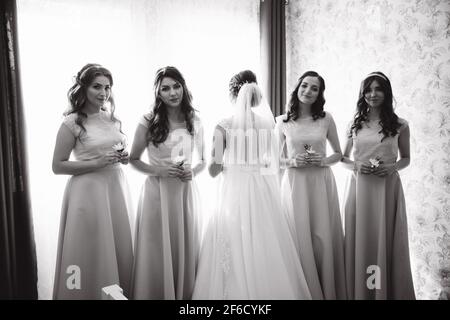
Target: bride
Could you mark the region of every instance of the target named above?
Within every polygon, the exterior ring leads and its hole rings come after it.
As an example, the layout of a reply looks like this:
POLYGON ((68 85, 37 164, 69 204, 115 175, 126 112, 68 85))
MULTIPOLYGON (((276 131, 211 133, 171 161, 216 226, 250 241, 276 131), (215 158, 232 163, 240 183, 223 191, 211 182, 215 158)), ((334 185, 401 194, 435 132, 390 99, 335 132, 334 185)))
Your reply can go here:
POLYGON ((231 118, 224 119, 217 125, 214 136, 212 156, 209 172, 214 177, 222 172, 219 183, 217 208, 210 221, 203 240, 193 297, 193 299, 256 299, 260 300, 275 299, 311 299, 311 297, 285 216, 282 212, 278 179, 277 150, 273 136, 274 119, 269 107, 263 103, 261 92, 257 84, 255 74, 247 69, 235 75, 230 82, 230 97, 235 107, 234 114, 231 118))

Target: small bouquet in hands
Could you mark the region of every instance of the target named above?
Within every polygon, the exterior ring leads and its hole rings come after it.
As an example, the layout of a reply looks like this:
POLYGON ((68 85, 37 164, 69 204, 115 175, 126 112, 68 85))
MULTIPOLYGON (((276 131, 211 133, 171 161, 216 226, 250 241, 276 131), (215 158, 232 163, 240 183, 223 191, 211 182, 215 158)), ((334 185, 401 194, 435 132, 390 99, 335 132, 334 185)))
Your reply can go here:
POLYGON ((376 156, 378 157, 372 158, 370 158, 369 161, 371 165, 371 169, 375 169, 379 167, 379 165, 383 163, 383 162, 380 157, 376 156))
POLYGON ((313 150, 312 146, 309 144, 304 144, 304 148, 306 152, 307 156, 306 154, 306 159, 307 163, 310 163, 311 159, 310 160, 310 156, 313 156, 316 152, 317 151, 313 150))
POLYGON ((129 159, 128 158, 128 154, 126 151, 125 153, 126 145, 124 142, 118 142, 112 146, 112 149, 118 153, 119 153, 120 157, 120 158, 119 162, 123 164, 128 164, 129 159))
POLYGON ((192 180, 193 175, 193 171, 191 170, 189 166, 185 168, 184 165, 185 165, 187 160, 183 155, 180 155, 173 158, 173 164, 182 172, 178 172, 176 176, 182 181, 185 182, 191 180, 192 180))
POLYGON ((173 163, 179 167, 182 167, 184 164, 186 160, 184 156, 180 155, 176 157, 175 157, 173 162, 175 162, 173 163))
POLYGON ((125 149, 126 147, 124 143, 120 142, 118 143, 113 145, 112 148, 119 153, 122 153, 125 149))
POLYGON ((305 144, 304 147, 305 150, 308 155, 311 155, 316 153, 315 149, 314 151, 311 145, 309 144, 305 144))

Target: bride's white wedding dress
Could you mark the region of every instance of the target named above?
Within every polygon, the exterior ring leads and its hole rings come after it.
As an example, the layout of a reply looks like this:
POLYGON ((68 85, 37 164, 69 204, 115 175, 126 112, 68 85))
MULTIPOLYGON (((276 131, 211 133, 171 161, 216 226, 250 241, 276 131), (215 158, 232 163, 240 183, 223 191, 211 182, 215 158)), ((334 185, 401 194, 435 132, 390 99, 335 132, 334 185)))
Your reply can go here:
POLYGON ((218 124, 226 131, 226 147, 224 153, 224 169, 219 182, 217 207, 206 230, 202 246, 194 291, 192 299, 312 299, 309 291, 285 215, 282 211, 279 182, 276 168, 266 168, 267 160, 273 155, 270 139, 265 139, 273 130, 273 118, 269 121, 265 118, 253 112, 245 101, 249 101, 252 90, 259 90, 255 84, 246 84, 241 88, 236 105, 237 111, 232 118, 225 119, 218 124), (255 134, 249 135, 243 140, 236 139, 236 129, 251 128, 255 134), (256 157, 257 161, 249 161, 252 155, 256 157))

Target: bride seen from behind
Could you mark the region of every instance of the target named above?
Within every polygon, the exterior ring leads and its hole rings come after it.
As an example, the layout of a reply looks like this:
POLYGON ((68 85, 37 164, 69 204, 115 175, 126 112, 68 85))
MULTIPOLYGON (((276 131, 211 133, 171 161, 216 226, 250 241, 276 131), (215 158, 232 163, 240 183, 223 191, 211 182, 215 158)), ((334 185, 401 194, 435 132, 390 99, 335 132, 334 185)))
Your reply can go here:
POLYGON ((215 129, 209 173, 214 177, 222 173, 219 177, 217 206, 206 230, 200 255, 193 299, 311 299, 311 297, 287 222, 282 210, 277 170, 269 170, 278 156, 275 145, 276 141, 273 134, 274 118, 263 98, 253 71, 245 70, 232 77, 229 87, 231 100, 234 108, 234 116, 221 120, 215 129))

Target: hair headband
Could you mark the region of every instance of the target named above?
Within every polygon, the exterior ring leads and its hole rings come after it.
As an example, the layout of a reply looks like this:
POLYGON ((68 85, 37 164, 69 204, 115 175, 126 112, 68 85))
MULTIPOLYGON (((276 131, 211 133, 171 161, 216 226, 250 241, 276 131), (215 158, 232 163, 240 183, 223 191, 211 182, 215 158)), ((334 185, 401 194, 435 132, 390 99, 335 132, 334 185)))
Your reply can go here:
POLYGON ((364 80, 365 80, 370 77, 374 76, 379 77, 385 80, 386 81, 388 81, 388 79, 384 76, 380 74, 376 73, 371 73, 367 75, 364 80))
POLYGON ((80 83, 81 85, 81 80, 88 71, 95 68, 97 69, 101 69, 103 67, 99 64, 93 64, 89 66, 82 71, 78 72, 77 76, 76 77, 76 81, 80 83))

